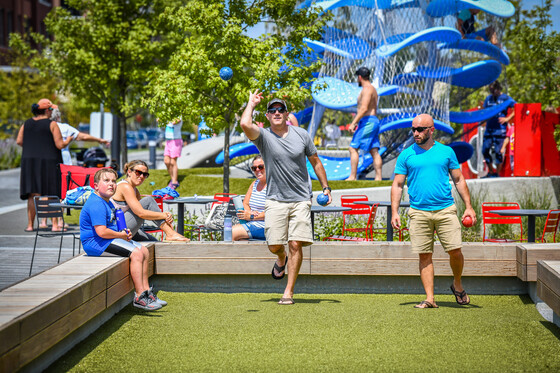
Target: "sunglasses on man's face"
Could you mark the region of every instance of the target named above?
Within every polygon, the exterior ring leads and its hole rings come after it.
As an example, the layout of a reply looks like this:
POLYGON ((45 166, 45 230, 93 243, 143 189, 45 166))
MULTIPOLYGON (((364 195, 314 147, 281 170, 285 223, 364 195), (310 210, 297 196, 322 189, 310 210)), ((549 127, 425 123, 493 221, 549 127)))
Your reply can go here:
POLYGON ((265 166, 263 165, 258 165, 256 166, 251 166, 252 171, 254 172, 258 169, 259 170, 264 170, 265 166))
POLYGON ((285 108, 281 107, 273 107, 275 108, 270 108, 266 111, 270 114, 275 114, 276 112, 281 113, 285 113, 287 110, 285 108))
POLYGON ((148 178, 150 174, 148 173, 150 172, 143 172, 139 170, 134 169, 131 171, 134 171, 137 177, 144 176, 144 178, 148 178))
POLYGON ((412 127, 412 132, 422 132, 429 128, 432 128, 432 126, 428 126, 430 127, 412 127))

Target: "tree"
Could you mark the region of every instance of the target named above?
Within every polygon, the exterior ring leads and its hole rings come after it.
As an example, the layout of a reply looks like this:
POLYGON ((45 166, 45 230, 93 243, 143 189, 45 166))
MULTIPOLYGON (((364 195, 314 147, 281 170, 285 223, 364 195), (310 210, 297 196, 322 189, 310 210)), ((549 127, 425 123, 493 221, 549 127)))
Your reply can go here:
POLYGON ((54 100, 55 96, 54 93, 57 86, 57 80, 51 77, 42 77, 39 72, 32 63, 33 58, 38 54, 37 50, 32 49, 24 36, 18 34, 11 34, 10 41, 11 52, 9 56, 11 72, 0 72, 0 127, 2 131, 0 137, 16 136, 18 128, 22 125, 25 120, 31 117, 31 105, 42 98, 48 98, 54 100))
POLYGON ((198 123, 202 115, 208 126, 216 132, 225 130, 224 192, 229 192, 229 133, 248 98, 248 91, 258 89, 271 96, 287 98, 295 111, 310 95, 309 88, 302 87, 303 83, 311 80, 312 72, 318 70, 318 65, 308 60, 307 48, 303 43, 303 38, 318 39, 320 32, 326 21, 326 17, 319 17, 319 11, 312 9, 295 9, 296 0, 232 0, 227 2, 216 0, 191 0, 186 7, 167 8, 163 18, 181 36, 186 36, 173 52, 168 66, 156 67, 150 83, 146 100, 153 112, 166 121, 180 117, 189 123, 198 123), (279 26, 275 28, 276 32, 254 39, 246 35, 245 30, 265 18, 279 26), (234 75, 230 81, 222 81, 218 71, 225 66, 232 68, 234 75))
POLYGON ((560 34, 554 31, 546 32, 552 24, 551 15, 552 0, 545 0, 543 6, 536 6, 529 10, 524 10, 507 20, 504 36, 504 43, 507 48, 511 63, 506 68, 506 74, 508 90, 508 94, 513 97, 519 102, 541 102, 544 108, 551 106, 556 107, 560 106, 560 58, 560 34))
POLYGON ((99 106, 102 103, 118 117, 121 155, 120 162, 121 166, 127 161, 126 142, 126 120, 137 113, 144 95, 149 74, 156 64, 165 64, 168 52, 176 41, 168 37, 169 25, 159 17, 167 5, 176 3, 169 0, 129 0, 125 1, 113 0, 68 0, 67 4, 79 12, 81 17, 72 16, 68 10, 59 7, 49 14, 45 21, 48 32, 52 37, 53 41, 36 35, 37 40, 44 46, 44 58, 40 61, 43 72, 60 78, 77 96, 99 106))

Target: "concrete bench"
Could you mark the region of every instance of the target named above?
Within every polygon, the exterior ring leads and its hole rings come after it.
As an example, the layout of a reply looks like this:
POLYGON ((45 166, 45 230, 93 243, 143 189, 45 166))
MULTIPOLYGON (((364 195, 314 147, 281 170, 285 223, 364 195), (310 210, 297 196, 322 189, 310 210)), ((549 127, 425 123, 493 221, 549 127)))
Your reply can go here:
MULTIPOLYGON (((7 372, 23 369, 30 371, 42 370, 111 317, 130 302, 133 285, 129 273, 129 259, 113 256, 91 257, 81 255, 14 285, 0 292, 0 302, 3 306, 0 313, 0 371, 7 372)), ((150 266, 150 275, 154 271, 154 244, 148 244, 151 257, 150 266)))
POLYGON ((540 260, 537 263, 537 296, 545 302, 553 311, 553 322, 560 327, 560 261, 540 260))
POLYGON ((536 243, 534 244, 518 244, 516 251, 517 271, 519 279, 528 282, 537 282, 537 260, 560 260, 560 243, 536 243))

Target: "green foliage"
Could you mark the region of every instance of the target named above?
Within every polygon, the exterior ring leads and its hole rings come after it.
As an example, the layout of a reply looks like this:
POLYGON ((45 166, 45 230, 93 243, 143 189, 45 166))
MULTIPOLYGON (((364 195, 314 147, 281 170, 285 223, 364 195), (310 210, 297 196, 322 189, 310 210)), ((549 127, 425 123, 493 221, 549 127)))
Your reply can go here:
POLYGON ((294 9, 296 0, 257 0, 249 4, 242 0, 224 2, 220 0, 195 1, 184 7, 169 7, 161 17, 162 23, 168 23, 182 41, 172 52, 168 66, 157 66, 154 70, 145 101, 159 117, 166 121, 179 117, 196 124, 203 115, 209 128, 218 131, 228 126, 232 127, 235 114, 239 114, 248 98, 249 90, 259 89, 268 96, 273 90, 275 96, 288 98, 292 110, 297 110, 310 95, 309 89, 301 89, 301 84, 311 79, 311 72, 317 70, 317 64, 305 65, 305 56, 301 51, 306 49, 302 41, 303 37, 317 38, 326 20, 319 17, 317 9, 294 9), (257 40, 246 35, 246 30, 265 18, 283 27, 280 32, 263 36, 257 40), (234 72, 232 80, 225 82, 219 76, 219 69, 228 65, 234 72), (281 49, 288 44, 292 47, 283 54, 281 49), (284 72, 278 73, 283 64, 288 67, 284 72))
POLYGON ((121 145, 123 160, 126 161, 126 140, 125 133, 126 119, 131 117, 141 108, 141 98, 146 95, 146 83, 154 65, 165 65, 169 51, 178 40, 169 36, 179 36, 169 32, 172 26, 160 18, 164 8, 179 3, 171 0, 132 0, 126 1, 104 0, 69 0, 67 4, 84 15, 79 17, 72 16, 65 8, 59 7, 49 14, 45 21, 49 34, 53 37, 52 41, 36 34, 36 40, 44 46, 45 54, 38 61, 44 74, 60 78, 66 88, 71 88, 73 93, 82 99, 97 106, 101 103, 119 117, 121 129, 121 145))
POLYGON ((15 137, 17 133, 17 129, 24 123, 24 121, 32 116, 31 109, 31 105, 42 98, 48 98, 54 101, 54 92, 57 85, 57 80, 53 77, 44 77, 39 74, 36 67, 33 63, 33 59, 37 56, 38 52, 32 48, 25 37, 19 34, 14 33, 10 35, 10 53, 8 56, 12 72, 0 71, 0 138, 5 138, 10 136, 15 137))
POLYGON ((509 94, 519 102, 529 103, 534 102, 541 102, 544 108, 551 106, 556 107, 560 106, 560 61, 558 57, 560 53, 560 33, 549 30, 552 23, 551 14, 552 0, 544 0, 543 6, 535 6, 528 10, 523 10, 507 20, 504 36, 504 43, 507 49, 511 64, 505 67, 509 94))
POLYGON ((6 169, 10 169, 14 168, 19 167, 21 161, 22 149, 16 143, 14 139, 4 139, 0 141, 0 170, 6 169))

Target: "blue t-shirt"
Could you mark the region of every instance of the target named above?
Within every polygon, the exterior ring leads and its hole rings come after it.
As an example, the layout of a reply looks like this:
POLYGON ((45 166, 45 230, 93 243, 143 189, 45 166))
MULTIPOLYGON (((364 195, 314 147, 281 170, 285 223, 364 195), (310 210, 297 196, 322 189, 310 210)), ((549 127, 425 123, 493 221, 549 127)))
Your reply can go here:
POLYGON ((117 232, 116 220, 114 214, 114 209, 111 203, 106 201, 93 192, 82 208, 80 215, 80 236, 85 252, 91 256, 98 256, 102 254, 112 241, 114 239, 105 239, 98 236, 95 230, 95 226, 102 225, 117 232))
MULTIPOLYGON (((498 118, 507 116, 507 107, 495 116, 487 120, 485 134, 490 135, 505 136, 507 131, 507 123, 501 124, 499 123, 498 118)), ((492 95, 488 95, 484 101, 483 108, 486 108, 498 105, 506 101, 512 97, 502 93, 497 98, 492 95)), ((514 106, 516 102, 512 102, 508 108, 514 106)))
POLYGON ((454 204, 454 200, 451 193, 451 186, 449 180, 449 171, 455 169, 459 169, 459 164, 453 149, 436 141, 429 150, 425 150, 416 144, 414 144, 402 151, 397 160, 395 170, 395 174, 399 174, 406 175, 411 207, 418 210, 431 211, 440 210, 448 207, 454 204))

